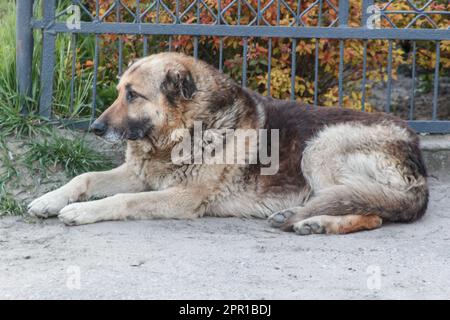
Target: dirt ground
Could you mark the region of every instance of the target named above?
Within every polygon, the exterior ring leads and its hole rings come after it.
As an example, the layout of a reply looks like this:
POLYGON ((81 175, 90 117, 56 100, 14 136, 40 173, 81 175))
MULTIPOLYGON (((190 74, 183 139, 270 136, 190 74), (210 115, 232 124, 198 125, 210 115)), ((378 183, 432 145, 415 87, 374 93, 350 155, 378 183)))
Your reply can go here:
POLYGON ((412 224, 391 224, 377 230, 341 236, 316 235, 303 237, 270 228, 264 220, 228 218, 205 218, 192 221, 176 221, 170 220, 107 222, 77 227, 66 227, 56 219, 43 221, 22 217, 5 217, 0 220, 0 299, 51 299, 107 299, 112 298, 175 299, 311 299, 358 299, 393 299, 408 298, 417 299, 450 298, 450 185, 431 181, 432 190, 429 210, 422 220, 412 224))

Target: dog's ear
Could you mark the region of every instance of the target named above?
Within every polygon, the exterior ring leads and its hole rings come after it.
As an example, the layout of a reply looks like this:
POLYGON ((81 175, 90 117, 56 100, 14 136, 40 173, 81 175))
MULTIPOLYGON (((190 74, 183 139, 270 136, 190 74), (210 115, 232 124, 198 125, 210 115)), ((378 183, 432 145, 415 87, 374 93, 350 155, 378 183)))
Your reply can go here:
POLYGON ((161 92, 166 96, 170 103, 175 104, 176 101, 181 99, 186 100, 192 100, 193 96, 194 96, 197 89, 196 85, 191 73, 187 70, 179 70, 169 69, 166 74, 164 79, 161 85, 161 92))

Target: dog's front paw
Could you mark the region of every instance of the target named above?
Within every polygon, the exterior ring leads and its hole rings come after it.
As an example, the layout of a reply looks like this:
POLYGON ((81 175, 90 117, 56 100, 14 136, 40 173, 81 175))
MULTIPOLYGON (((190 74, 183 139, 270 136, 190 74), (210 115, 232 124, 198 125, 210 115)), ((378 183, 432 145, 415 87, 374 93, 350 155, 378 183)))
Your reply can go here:
POLYGON ((82 203, 74 203, 67 206, 62 209, 59 214, 58 217, 64 224, 73 226, 74 225, 80 225, 94 223, 101 220, 98 210, 95 205, 92 205, 92 202, 86 202, 82 203))
POLYGON ((62 208, 64 208, 69 202, 69 197, 59 190, 55 190, 48 193, 38 198, 31 202, 28 206, 28 213, 32 216, 43 218, 47 218, 51 216, 56 216, 62 208))

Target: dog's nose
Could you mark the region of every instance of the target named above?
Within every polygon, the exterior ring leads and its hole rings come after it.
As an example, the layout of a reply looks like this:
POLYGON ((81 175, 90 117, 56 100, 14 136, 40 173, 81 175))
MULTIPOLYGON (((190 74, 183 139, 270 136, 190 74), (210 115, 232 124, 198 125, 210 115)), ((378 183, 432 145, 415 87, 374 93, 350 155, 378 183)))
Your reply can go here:
POLYGON ((96 135, 101 136, 106 132, 107 127, 106 123, 102 121, 97 121, 97 120, 93 122, 90 128, 96 135))

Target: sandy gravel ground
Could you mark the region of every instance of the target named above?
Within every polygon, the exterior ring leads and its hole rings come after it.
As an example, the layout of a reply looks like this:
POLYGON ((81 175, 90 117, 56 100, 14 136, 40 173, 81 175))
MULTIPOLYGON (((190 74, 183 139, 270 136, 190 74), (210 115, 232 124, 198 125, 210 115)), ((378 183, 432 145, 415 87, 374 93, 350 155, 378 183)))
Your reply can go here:
POLYGON ((318 298, 331 299, 339 298, 350 299, 450 298, 450 185, 433 182, 430 207, 423 220, 412 224, 391 224, 377 230, 342 236, 317 235, 302 237, 272 229, 262 220, 245 220, 234 218, 205 218, 192 221, 141 221, 107 222, 78 227, 66 227, 57 220, 38 221, 27 218, 9 217, 0 219, 0 298, 83 299, 131 298, 154 299, 314 299, 318 298))

